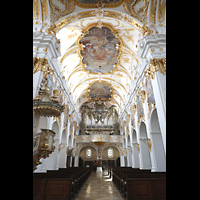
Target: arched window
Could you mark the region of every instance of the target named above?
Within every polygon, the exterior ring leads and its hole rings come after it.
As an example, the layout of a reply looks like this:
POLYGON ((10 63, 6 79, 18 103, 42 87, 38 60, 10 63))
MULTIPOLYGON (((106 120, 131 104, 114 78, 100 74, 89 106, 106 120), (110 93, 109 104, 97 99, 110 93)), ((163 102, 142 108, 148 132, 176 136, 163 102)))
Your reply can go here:
POLYGON ((108 158, 113 158, 113 150, 114 149, 110 148, 108 150, 108 158))
POLYGON ((89 147, 86 151, 86 156, 87 158, 91 158, 92 154, 91 148, 90 150, 89 147))

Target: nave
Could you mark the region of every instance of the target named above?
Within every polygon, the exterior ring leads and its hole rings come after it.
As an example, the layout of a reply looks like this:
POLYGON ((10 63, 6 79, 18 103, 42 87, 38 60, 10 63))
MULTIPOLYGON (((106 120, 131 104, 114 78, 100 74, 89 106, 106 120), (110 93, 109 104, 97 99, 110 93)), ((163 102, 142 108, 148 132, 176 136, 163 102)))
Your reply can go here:
POLYGON ((118 200, 124 200, 120 193, 117 189, 115 185, 113 183, 112 178, 110 178, 107 172, 107 171, 103 172, 92 172, 90 176, 83 186, 75 199, 76 200, 118 200))

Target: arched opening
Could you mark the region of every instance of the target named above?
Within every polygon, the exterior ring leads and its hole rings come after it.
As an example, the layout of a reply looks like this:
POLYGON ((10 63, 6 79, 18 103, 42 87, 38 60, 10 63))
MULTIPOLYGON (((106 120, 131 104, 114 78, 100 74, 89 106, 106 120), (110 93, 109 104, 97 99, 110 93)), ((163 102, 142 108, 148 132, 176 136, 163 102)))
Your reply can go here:
POLYGON ((119 151, 116 147, 112 146, 109 146, 105 147, 102 151, 102 167, 103 171, 107 171, 109 167, 114 167, 118 166, 119 168, 120 164, 120 155, 119 151))
POLYGON ((71 135, 69 135, 68 140, 68 147, 71 148, 72 148, 72 139, 71 135))
POLYGON ((57 122, 55 121, 52 126, 52 130, 56 133, 55 137, 54 141, 55 140, 54 144, 55 148, 54 152, 52 152, 47 160, 47 170, 58 170, 58 156, 59 150, 58 152, 59 146, 59 126, 57 122))
MULTIPOLYGON (((126 138, 124 138, 123 144, 123 148, 126 153, 126 147, 127 149, 126 144, 126 138)), ((124 166, 127 166, 127 156, 125 152, 124 157, 124 166)))
POLYGON ((67 156, 66 166, 68 167, 72 167, 72 161, 74 162, 74 160, 72 160, 72 152, 73 144, 73 139, 71 135, 69 135, 68 138, 68 143, 67 147, 68 145, 67 156))
POLYGON ((135 129, 134 129, 132 134, 132 138, 133 150, 133 168, 139 168, 140 164, 139 166, 139 151, 138 153, 139 149, 138 151, 138 144, 139 146, 137 139, 137 137, 135 129))
POLYGON ((152 146, 153 150, 154 158, 155 156, 156 171, 166 171, 166 159, 165 155, 163 142, 161 133, 160 128, 160 126, 158 120, 157 112, 155 109, 152 113, 150 121, 151 129, 152 146))
POLYGON ((65 128, 62 133, 61 143, 64 145, 68 144, 67 143, 67 136, 65 128))
POLYGON ((132 148, 130 139, 130 135, 128 135, 127 140, 127 150, 128 156, 127 154, 128 162, 128 167, 132 167, 132 148))
POLYGON ((66 155, 67 139, 66 130, 64 129, 62 133, 61 141, 59 149, 60 149, 59 162, 59 168, 66 168, 66 161, 67 157, 66 155))
POLYGON ((151 169, 151 166, 150 151, 148 144, 148 140, 147 135, 146 126, 144 122, 141 122, 139 130, 139 135, 140 139, 139 137, 140 145, 140 169, 151 169))
POLYGON ((73 148, 76 148, 76 142, 74 137, 73 142, 73 148))
POLYGON ((97 157, 97 153, 95 148, 89 145, 88 145, 84 147, 80 150, 79 159, 79 167, 84 167, 88 165, 94 169, 96 168, 97 157))

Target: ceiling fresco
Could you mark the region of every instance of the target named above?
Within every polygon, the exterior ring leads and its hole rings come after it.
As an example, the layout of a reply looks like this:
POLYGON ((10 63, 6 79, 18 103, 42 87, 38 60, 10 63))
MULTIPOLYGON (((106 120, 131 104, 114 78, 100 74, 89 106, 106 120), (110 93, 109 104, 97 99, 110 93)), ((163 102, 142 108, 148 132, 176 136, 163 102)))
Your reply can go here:
POLYGON ((87 32, 83 38, 78 43, 82 44, 83 50, 81 50, 81 56, 83 57, 82 62, 85 66, 85 70, 88 70, 93 73, 107 73, 113 71, 111 70, 115 70, 115 66, 118 62, 119 49, 118 51, 117 48, 117 44, 120 44, 120 39, 116 38, 112 31, 107 27, 97 28, 99 27, 91 27, 87 32))
POLYGON ((109 106, 116 105, 116 110, 119 115, 124 106, 133 83, 138 73, 140 60, 138 42, 145 34, 149 34, 153 30, 160 33, 165 32, 166 22, 166 0, 75 0, 33 0, 33 22, 38 31, 51 24, 54 30, 59 41, 56 48, 60 49, 61 54, 56 61, 52 60, 52 62, 59 62, 59 66, 61 71, 75 103, 79 110, 84 103, 92 107, 94 100, 100 99, 105 100, 105 103, 109 103, 109 106), (90 94, 88 90, 90 87, 90 94))
POLYGON ((112 88, 108 83, 104 82, 96 82, 94 83, 88 88, 88 92, 89 98, 90 99, 93 101, 100 101, 98 100, 105 101, 109 101, 111 99, 112 95, 112 88))
POLYGON ((116 19, 106 18, 101 19, 102 29, 98 27, 98 18, 90 17, 90 18, 78 20, 75 22, 71 23, 60 30, 57 35, 61 42, 61 55, 60 60, 61 68, 78 109, 80 109, 82 105, 100 99, 111 103, 111 105, 116 105, 116 111, 119 113, 123 107, 127 94, 131 87, 131 83, 136 75, 138 62, 136 41, 142 37, 142 35, 139 31, 129 24, 125 22, 116 19), (89 87, 93 85, 98 87, 90 92, 92 96, 89 95, 89 87), (96 83, 105 83, 110 84, 105 86, 96 83), (119 44, 119 48, 115 47, 119 44), (111 90, 112 94, 108 91, 111 90))

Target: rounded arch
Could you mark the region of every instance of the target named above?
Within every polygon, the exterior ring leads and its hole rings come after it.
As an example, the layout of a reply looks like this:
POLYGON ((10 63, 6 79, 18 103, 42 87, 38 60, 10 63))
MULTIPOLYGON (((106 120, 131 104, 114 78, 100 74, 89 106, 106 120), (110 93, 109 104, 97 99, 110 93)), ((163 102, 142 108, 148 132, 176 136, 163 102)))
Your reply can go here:
POLYGON ((119 156, 120 158, 120 152, 118 148, 116 146, 112 145, 108 145, 102 149, 102 160, 116 160, 119 156), (111 148, 113 149, 113 157, 111 158, 108 157, 108 149, 111 148))
POLYGON ((150 119, 150 127, 151 131, 156 131, 160 132, 160 126, 158 120, 157 111, 158 110, 154 109, 151 114, 150 119))
POLYGON ((72 144, 72 140, 73 140, 71 135, 69 135, 68 138, 68 144, 69 148, 72 148, 73 142, 72 144))
POLYGON ((128 135, 127 140, 127 152, 128 156, 127 154, 128 163, 128 167, 132 167, 132 155, 131 150, 132 152, 131 148, 132 148, 131 142, 130 135, 128 135))
POLYGON ((157 111, 158 110, 154 109, 151 115, 150 122, 150 132, 152 140, 152 147, 153 153, 155 160, 155 171, 166 171, 166 159, 165 155, 163 142, 158 119, 157 111))
POLYGON ((67 144, 67 136, 65 128, 62 133, 61 143, 65 145, 67 144))
POLYGON ((132 137, 133 151, 133 162, 132 167, 135 168, 139 168, 140 164, 139 163, 139 149, 136 131, 135 128, 132 133, 132 137))
POLYGON ((87 161, 93 161, 97 160, 97 152, 96 148, 89 144, 87 144, 83 146, 79 151, 79 158, 81 158, 84 162, 87 161), (91 157, 87 157, 86 154, 87 149, 91 149, 91 157))
POLYGON ((121 152, 120 148, 116 145, 114 144, 109 144, 105 145, 102 149, 102 153, 104 150, 104 149, 108 147, 108 148, 110 147, 112 147, 110 148, 115 147, 119 152, 120 157, 122 155, 121 152))
POLYGON ((146 124, 142 121, 140 124, 139 129, 139 139, 143 139, 147 138, 146 124))
POLYGON ((133 129, 132 134, 132 143, 137 143, 137 136, 136 131, 137 130, 133 129))
POLYGON ((143 122, 141 122, 139 129, 139 133, 140 149, 140 169, 151 169, 152 167, 150 155, 150 150, 148 144, 147 132, 145 123, 143 122))
POLYGON ((52 130, 56 133, 55 138, 56 139, 60 138, 59 137, 59 126, 57 121, 54 121, 52 125, 52 130))
POLYGON ((83 151, 83 149, 88 147, 89 146, 90 146, 95 149, 96 153, 97 151, 97 150, 95 146, 91 144, 86 144, 88 143, 84 144, 80 147, 78 148, 80 148, 77 153, 79 156, 82 149, 83 151))
POLYGON ((127 146, 131 146, 131 142, 130 135, 128 135, 127 140, 127 146))

